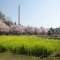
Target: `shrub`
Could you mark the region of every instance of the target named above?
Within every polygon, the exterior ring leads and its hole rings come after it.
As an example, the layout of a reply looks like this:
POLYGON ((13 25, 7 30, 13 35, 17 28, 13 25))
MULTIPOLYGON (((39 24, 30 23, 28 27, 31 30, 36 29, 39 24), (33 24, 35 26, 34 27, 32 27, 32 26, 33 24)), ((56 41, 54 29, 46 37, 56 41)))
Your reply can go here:
POLYGON ((21 47, 18 47, 18 53, 21 54, 28 54, 28 51, 24 46, 23 44, 21 47))
POLYGON ((0 45, 0 53, 5 52, 7 50, 4 46, 0 45))
POLYGON ((31 51, 31 55, 39 56, 46 57, 52 54, 53 50, 48 50, 45 45, 45 47, 43 46, 38 46, 36 45, 31 51))
POLYGON ((36 46, 35 49, 32 49, 31 54, 36 56, 40 56, 43 55, 43 49, 36 46))

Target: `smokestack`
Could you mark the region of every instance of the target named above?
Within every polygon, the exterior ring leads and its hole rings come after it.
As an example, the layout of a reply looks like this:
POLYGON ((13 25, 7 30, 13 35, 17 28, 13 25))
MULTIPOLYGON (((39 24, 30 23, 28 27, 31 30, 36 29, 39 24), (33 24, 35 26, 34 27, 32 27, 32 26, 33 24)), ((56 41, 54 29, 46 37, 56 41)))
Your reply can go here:
POLYGON ((18 25, 20 25, 20 4, 18 7, 18 25))

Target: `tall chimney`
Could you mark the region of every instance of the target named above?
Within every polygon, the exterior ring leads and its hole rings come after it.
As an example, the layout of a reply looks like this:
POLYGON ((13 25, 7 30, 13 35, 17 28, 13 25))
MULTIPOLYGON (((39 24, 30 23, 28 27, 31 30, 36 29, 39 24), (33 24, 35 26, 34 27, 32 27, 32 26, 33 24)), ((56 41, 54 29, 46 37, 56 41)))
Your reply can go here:
POLYGON ((18 25, 20 25, 20 4, 18 7, 18 25))

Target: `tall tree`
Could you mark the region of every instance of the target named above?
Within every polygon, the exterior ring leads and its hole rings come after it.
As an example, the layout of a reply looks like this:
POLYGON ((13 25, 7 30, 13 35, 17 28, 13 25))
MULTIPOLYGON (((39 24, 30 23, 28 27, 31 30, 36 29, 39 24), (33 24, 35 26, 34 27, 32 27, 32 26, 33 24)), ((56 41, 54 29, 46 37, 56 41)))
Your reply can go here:
POLYGON ((0 21, 1 21, 7 25, 9 26, 14 24, 12 23, 14 22, 12 22, 10 17, 7 17, 6 19, 5 14, 3 14, 0 10, 0 21))
POLYGON ((51 26, 50 30, 52 31, 52 36, 54 34, 54 30, 51 26))
POLYGON ((5 16, 0 10, 0 19, 3 21, 7 20, 5 18, 5 16))

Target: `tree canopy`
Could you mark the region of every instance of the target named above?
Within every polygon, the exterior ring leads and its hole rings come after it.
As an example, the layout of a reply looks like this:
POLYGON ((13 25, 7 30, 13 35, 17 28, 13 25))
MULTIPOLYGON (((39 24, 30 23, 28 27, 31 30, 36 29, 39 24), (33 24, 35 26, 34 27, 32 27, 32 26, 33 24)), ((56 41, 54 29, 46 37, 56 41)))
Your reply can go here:
POLYGON ((0 10, 0 21, 1 21, 7 25, 9 26, 14 24, 13 23, 11 20, 11 19, 5 17, 5 13, 4 15, 0 10))

